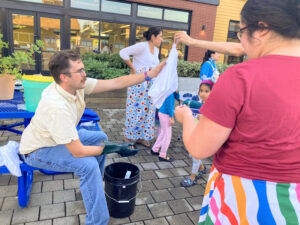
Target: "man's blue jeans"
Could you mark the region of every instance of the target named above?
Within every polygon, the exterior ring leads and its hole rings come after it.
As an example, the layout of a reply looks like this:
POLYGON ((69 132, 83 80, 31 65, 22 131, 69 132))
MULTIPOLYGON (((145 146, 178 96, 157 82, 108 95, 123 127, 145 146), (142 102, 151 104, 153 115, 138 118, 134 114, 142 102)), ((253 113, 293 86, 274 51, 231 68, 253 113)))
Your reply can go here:
MULTIPOLYGON (((86 225, 104 225, 108 224, 109 218, 109 214, 103 188, 102 178, 103 178, 104 171, 105 155, 78 158, 74 157, 64 145, 58 145, 58 146, 42 148, 33 152, 26 157, 25 162, 31 166, 43 169, 61 172, 73 172, 75 175, 80 177, 80 188, 87 214, 86 219, 86 225)), ((83 145, 97 146, 102 142, 108 139, 106 134, 101 131, 92 131, 81 129, 78 132, 80 140, 83 145)))

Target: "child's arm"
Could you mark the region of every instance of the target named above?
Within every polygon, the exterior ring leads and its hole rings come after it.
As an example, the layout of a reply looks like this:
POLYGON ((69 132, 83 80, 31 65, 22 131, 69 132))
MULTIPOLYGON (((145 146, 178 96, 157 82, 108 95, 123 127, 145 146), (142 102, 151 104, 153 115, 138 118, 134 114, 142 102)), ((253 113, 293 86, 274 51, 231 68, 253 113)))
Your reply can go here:
POLYGON ((170 126, 173 126, 175 124, 175 120, 174 117, 170 117, 170 122, 169 120, 170 126))

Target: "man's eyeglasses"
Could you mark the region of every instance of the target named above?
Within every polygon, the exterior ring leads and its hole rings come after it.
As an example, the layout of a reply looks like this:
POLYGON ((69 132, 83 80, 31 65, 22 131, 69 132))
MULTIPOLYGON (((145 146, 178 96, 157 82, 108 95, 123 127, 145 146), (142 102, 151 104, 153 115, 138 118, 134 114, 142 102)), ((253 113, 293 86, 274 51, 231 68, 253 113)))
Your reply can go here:
POLYGON ((80 73, 81 76, 84 76, 86 72, 85 73, 85 68, 84 70, 83 68, 79 70, 74 72, 65 72, 62 74, 70 74, 68 75, 75 73, 80 73))

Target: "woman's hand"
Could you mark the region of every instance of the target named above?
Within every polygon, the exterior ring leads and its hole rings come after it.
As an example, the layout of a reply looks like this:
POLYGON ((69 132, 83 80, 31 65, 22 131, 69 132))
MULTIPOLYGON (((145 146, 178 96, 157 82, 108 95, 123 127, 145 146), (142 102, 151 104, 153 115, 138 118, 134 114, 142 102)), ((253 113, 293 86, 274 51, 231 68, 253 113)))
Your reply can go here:
POLYGON ((158 66, 157 66, 153 69, 149 71, 148 72, 148 76, 152 78, 157 77, 159 73, 165 65, 166 64, 166 60, 168 59, 163 60, 158 66))
POLYGON ((136 74, 136 72, 135 68, 131 68, 130 70, 130 74, 136 74))
POLYGON ((192 44, 193 40, 188 34, 187 36, 187 33, 183 31, 180 32, 176 33, 175 32, 174 40, 176 44, 183 43, 188 46, 190 46, 192 44))
POLYGON ((188 115, 192 116, 192 112, 189 107, 185 105, 180 105, 182 106, 177 106, 175 109, 175 116, 177 121, 182 124, 183 122, 184 117, 188 116, 188 115))

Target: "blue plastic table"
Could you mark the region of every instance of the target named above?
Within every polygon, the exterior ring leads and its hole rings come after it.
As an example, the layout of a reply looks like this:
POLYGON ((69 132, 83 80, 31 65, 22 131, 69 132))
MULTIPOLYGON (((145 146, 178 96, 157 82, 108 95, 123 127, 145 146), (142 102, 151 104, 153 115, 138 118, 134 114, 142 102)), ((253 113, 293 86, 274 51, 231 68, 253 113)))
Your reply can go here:
MULTIPOLYGON (((0 100, 0 119, 22 119, 25 121, 21 122, 14 123, 7 125, 0 125, 0 130, 4 130, 12 132, 19 134, 22 134, 22 132, 18 130, 14 129, 14 127, 24 125, 25 128, 29 123, 34 114, 33 112, 29 112, 25 110, 18 109, 18 105, 23 105, 24 103, 23 92, 19 91, 15 91, 13 100, 0 100)), ((30 196, 33 179, 34 170, 38 170, 40 169, 29 166, 24 162, 20 164, 22 176, 18 178, 18 198, 19 206, 23 208, 27 206, 30 196)), ((97 113, 90 109, 85 109, 85 111, 77 127, 77 128, 81 127, 82 123, 91 121, 94 126, 94 130, 100 130, 97 122, 101 120, 100 119, 97 114, 97 113)), ((3 165, 0 169, 0 174, 9 173, 8 169, 3 165)), ((45 171, 49 174, 53 171, 45 171)))

